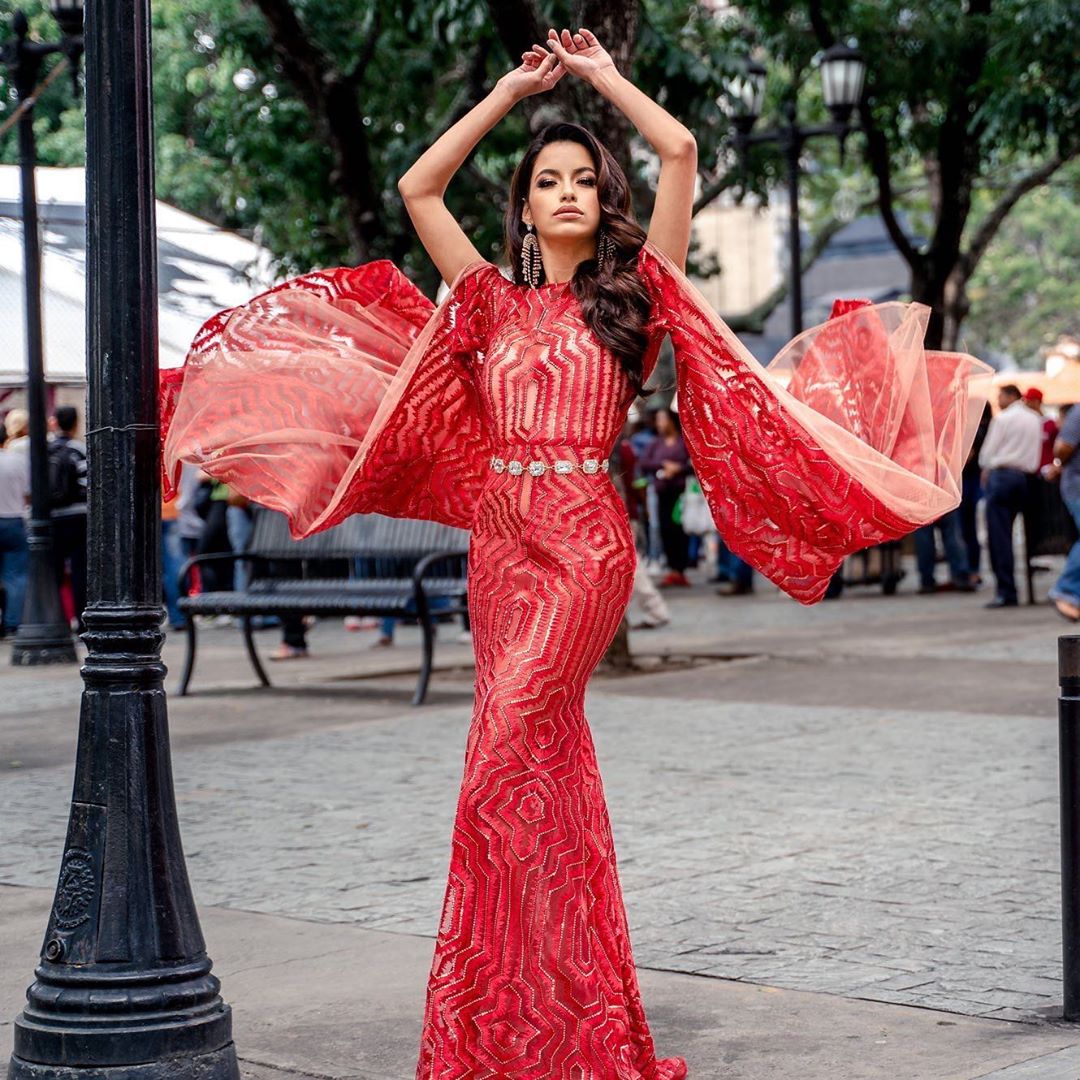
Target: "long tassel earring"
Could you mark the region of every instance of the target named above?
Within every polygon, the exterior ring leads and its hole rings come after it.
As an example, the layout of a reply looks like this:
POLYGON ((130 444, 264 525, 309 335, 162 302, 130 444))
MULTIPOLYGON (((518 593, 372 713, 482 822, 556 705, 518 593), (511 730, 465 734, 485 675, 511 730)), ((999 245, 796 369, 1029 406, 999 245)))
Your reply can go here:
POLYGON ((538 241, 533 225, 529 224, 522 245, 521 255, 522 265, 522 277, 533 287, 539 286, 542 261, 538 241))
POLYGON ((610 270, 617 254, 617 249, 615 243, 606 229, 602 228, 598 232, 597 249, 597 261, 600 268, 610 270))

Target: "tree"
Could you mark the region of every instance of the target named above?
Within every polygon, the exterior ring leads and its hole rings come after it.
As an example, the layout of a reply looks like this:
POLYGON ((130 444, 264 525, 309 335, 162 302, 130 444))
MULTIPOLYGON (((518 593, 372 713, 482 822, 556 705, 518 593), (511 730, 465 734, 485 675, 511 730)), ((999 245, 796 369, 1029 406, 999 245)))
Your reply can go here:
MULTIPOLYGON (((42 163, 58 165, 82 165, 85 159, 82 104, 73 100, 70 74, 66 72, 41 91, 34 104, 34 128, 39 158, 42 163)), ((0 42, 12 37, 11 22, 16 10, 23 10, 28 17, 31 38, 42 40, 59 40, 61 33, 44 0, 27 0, 23 4, 11 0, 0 0, 0 42)), ((6 67, 0 67, 0 127, 13 117, 18 104, 14 86, 11 82, 6 67)), ((13 164, 18 162, 17 127, 13 126, 0 139, 0 163, 13 164)), ((41 82, 60 58, 54 56, 46 59, 40 74, 41 82)))
POLYGON ((953 347, 970 306, 969 282, 992 241, 1023 196, 1047 183, 1080 149, 1080 120, 1075 105, 1080 89, 1080 70, 1073 53, 1080 26, 1080 9, 1068 0, 927 0, 917 5, 901 0, 811 0, 796 6, 776 4, 773 0, 750 0, 730 26, 733 41, 755 40, 798 76, 814 52, 841 38, 855 37, 869 62, 867 90, 859 115, 864 135, 864 158, 875 182, 878 209, 892 241, 910 268, 912 298, 931 307, 930 346, 953 347), (927 192, 926 242, 918 245, 900 225, 898 186, 927 192), (977 193, 997 186, 997 198, 980 211, 977 193))
POLYGON ((1025 367, 1042 367, 1040 350, 1066 335, 1080 337, 1080 164, 1075 162, 1060 171, 1055 181, 1029 194, 1008 217, 971 278, 968 289, 972 305, 970 333, 975 342, 1007 351, 1025 367))

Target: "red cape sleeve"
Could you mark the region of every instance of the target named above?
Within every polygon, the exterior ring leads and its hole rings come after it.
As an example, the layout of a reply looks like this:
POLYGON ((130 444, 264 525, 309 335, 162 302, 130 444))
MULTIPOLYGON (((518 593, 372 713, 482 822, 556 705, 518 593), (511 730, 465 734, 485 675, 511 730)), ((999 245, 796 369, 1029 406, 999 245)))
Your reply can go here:
POLYGON ((820 601, 845 556, 874 544, 901 537, 959 505, 961 471, 976 431, 992 370, 970 355, 928 351, 922 346, 929 309, 919 304, 851 304, 842 306, 830 321, 800 334, 765 368, 750 353, 677 266, 654 245, 646 241, 637 262, 663 315, 654 332, 670 334, 675 357, 677 400, 683 436, 718 530, 729 548, 802 604, 820 601))
POLYGON ((386 259, 351 268, 339 267, 296 277, 208 320, 195 338, 182 369, 161 372, 162 469, 166 494, 176 487, 182 461, 193 462, 253 501, 285 513, 296 539, 330 527, 352 514, 374 512, 469 527, 489 454, 486 427, 472 375, 472 357, 485 347, 504 279, 495 265, 479 260, 462 269, 437 307, 386 259))

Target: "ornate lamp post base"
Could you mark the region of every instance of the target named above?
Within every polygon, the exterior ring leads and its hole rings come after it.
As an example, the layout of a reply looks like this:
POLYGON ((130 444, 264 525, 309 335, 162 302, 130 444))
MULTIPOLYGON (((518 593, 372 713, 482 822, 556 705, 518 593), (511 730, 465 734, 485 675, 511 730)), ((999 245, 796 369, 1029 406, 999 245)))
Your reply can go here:
POLYGON ((13 644, 12 664, 16 666, 30 666, 52 664, 65 664, 77 662, 74 645, 69 636, 66 641, 50 633, 39 639, 32 635, 34 628, 30 628, 25 636, 25 642, 17 639, 13 644))
POLYGON ((173 1062, 159 1061, 141 1065, 121 1065, 78 1069, 51 1065, 38 1065, 13 1057, 9 1067, 8 1080, 239 1080, 240 1075, 233 1046, 196 1057, 188 1057, 173 1062))
POLYGON ((112 609, 92 603, 86 610, 88 655, 81 671, 84 679, 74 789, 64 854, 40 960, 22 1013, 16 1018, 10 1080, 240 1080, 228 1009, 207 956, 184 864, 171 774, 159 607, 139 604, 112 609))

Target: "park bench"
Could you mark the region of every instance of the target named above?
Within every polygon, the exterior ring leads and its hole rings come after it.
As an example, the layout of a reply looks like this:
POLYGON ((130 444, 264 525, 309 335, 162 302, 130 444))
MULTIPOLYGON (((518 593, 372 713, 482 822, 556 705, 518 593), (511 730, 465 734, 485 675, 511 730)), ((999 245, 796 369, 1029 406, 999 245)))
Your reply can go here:
POLYGON ((423 703, 432 670, 436 616, 463 615, 467 626, 466 573, 469 532, 434 522, 394 518, 376 514, 352 516, 336 526, 297 541, 290 536, 286 517, 278 512, 256 506, 251 539, 245 553, 204 553, 186 560, 179 573, 180 609, 186 616, 187 651, 178 694, 188 693, 197 654, 197 615, 232 615, 240 618, 247 655, 262 687, 271 685, 256 650, 253 635, 253 617, 288 614, 393 616, 416 620, 422 629, 422 663, 412 705, 423 703), (211 591, 184 597, 192 568, 215 560, 247 560, 253 567, 246 590, 211 591), (356 559, 366 560, 374 574, 344 578, 282 577, 267 574, 270 560, 301 560, 305 571, 310 560, 347 559, 353 576, 356 559), (438 613, 433 613, 430 601, 439 600, 438 613))

